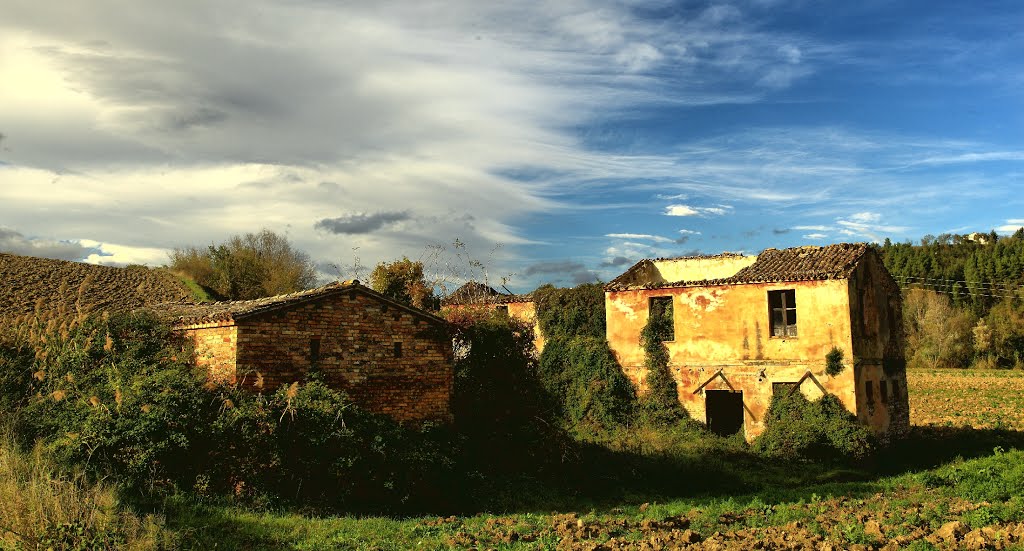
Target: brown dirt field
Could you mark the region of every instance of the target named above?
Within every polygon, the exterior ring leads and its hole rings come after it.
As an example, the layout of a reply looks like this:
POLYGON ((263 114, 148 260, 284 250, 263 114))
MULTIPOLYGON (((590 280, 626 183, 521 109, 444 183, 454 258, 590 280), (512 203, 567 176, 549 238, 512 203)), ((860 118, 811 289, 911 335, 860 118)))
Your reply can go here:
POLYGON ((192 301, 192 294, 173 274, 161 269, 151 269, 139 266, 120 268, 0 253, 0 320, 13 320, 36 316, 45 321, 52 318, 70 318, 82 313, 105 311, 129 310, 147 305, 165 302, 192 301))
POLYGON ((976 428, 1001 428, 1024 431, 1024 373, 1006 370, 907 370, 911 423, 915 425, 937 425, 970 426, 976 428))

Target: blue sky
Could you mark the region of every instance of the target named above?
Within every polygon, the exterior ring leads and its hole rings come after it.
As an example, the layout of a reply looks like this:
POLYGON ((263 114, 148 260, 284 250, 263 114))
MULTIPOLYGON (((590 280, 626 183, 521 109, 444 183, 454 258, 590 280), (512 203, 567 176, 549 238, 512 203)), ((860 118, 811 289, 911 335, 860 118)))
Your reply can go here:
POLYGON ((1020 2, 647 2, 595 0, 484 3, 467 1, 350 3, 319 0, 76 2, 56 13, 32 1, 7 0, 0 26, 0 250, 93 262, 162 264, 173 247, 206 244, 265 227, 286 234, 330 275, 362 275, 380 260, 417 257, 450 280, 486 274, 466 264, 467 254, 485 264, 487 279, 524 292, 545 281, 563 285, 613 277, 639 258, 855 241, 906 240, 943 232, 1012 231, 1024 224, 1024 9, 1020 2))

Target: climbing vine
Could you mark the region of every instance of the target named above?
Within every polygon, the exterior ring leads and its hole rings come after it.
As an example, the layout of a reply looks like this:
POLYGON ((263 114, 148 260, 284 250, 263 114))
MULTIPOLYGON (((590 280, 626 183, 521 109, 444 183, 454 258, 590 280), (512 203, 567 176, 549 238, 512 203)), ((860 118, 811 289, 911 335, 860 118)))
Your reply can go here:
POLYGON ((687 418, 687 414, 679 401, 677 384, 669 369, 669 352, 663 341, 672 334, 673 328, 672 310, 668 308, 652 308, 648 321, 641 333, 640 342, 645 354, 647 392, 640 398, 641 413, 646 421, 656 424, 668 425, 677 423, 687 418))

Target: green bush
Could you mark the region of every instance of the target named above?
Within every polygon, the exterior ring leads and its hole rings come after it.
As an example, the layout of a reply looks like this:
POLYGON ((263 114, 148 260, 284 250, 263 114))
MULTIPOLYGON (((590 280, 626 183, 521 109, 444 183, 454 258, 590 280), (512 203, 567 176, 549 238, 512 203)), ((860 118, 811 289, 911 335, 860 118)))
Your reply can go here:
POLYGON ((4 379, 2 402, 16 405, 9 415, 20 442, 41 441, 53 458, 69 468, 82 465, 92 477, 115 479, 124 495, 148 501, 173 491, 190 490, 201 496, 232 496, 246 502, 278 502, 336 510, 408 511, 439 502, 452 471, 453 439, 442 429, 402 426, 389 418, 360 411, 344 395, 315 380, 287 385, 266 395, 207 384, 204 373, 194 366, 189 348, 154 317, 143 312, 91 318, 70 327, 38 326, 18 337, 8 336, 0 349, 0 359, 29 375, 4 379))
POLYGON ((765 419, 767 429, 754 441, 754 449, 768 456, 790 459, 843 462, 865 460, 875 452, 875 441, 869 430, 858 422, 855 416, 848 412, 836 396, 828 394, 815 401, 809 401, 801 392, 779 392, 772 397, 765 419))
POLYGON ((603 287, 597 283, 581 284, 572 289, 556 288, 549 284, 540 287, 532 293, 535 303, 537 317, 542 333, 548 341, 560 338, 569 338, 587 336, 602 339, 606 338, 605 300, 603 287))
POLYGON ((826 373, 831 376, 836 376, 843 371, 844 367, 843 362, 844 354, 842 350, 835 346, 825 355, 826 363, 826 373))
POLYGON ((580 336, 552 340, 547 343, 540 359, 540 372, 542 384, 553 399, 564 424, 572 430, 603 431, 627 422, 633 411, 635 399, 635 388, 623 373, 604 337, 580 336))

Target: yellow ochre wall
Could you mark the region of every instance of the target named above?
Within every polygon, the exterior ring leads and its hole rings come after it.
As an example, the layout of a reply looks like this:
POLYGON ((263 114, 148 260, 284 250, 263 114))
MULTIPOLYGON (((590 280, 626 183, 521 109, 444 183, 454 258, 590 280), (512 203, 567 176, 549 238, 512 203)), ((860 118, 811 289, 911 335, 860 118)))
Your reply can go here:
POLYGON ((676 378, 681 402, 695 419, 704 421, 706 413, 703 392, 693 392, 721 369, 723 377, 716 377, 702 390, 743 390, 745 435, 749 440, 762 432, 764 416, 771 398, 773 382, 798 382, 809 370, 813 379, 804 382, 800 388, 810 399, 821 397, 822 389, 837 396, 852 413, 858 411, 853 369, 844 369, 836 378, 825 374, 825 355, 835 346, 844 352, 844 364, 850 366, 853 353, 848 283, 845 279, 800 282, 606 291, 606 317, 609 343, 627 375, 643 390, 645 373, 643 351, 639 344, 640 332, 648 320, 649 301, 652 297, 671 296, 673 301, 675 340, 666 343, 670 356, 670 369, 676 378), (798 337, 793 338, 771 337, 769 327, 768 291, 795 289, 798 337))

